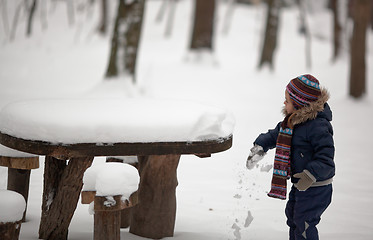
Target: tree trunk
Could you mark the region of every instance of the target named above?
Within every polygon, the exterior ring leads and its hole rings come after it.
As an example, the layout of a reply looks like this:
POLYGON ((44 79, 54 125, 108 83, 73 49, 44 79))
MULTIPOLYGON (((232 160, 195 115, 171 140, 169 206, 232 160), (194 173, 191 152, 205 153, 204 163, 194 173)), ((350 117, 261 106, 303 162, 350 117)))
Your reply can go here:
POLYGON ((29 37, 31 35, 32 29, 32 23, 33 19, 37 4, 37 0, 33 0, 30 9, 29 7, 29 11, 28 14, 29 12, 28 20, 27 31, 26 35, 29 37))
POLYGON ((341 44, 341 32, 342 28, 340 23, 339 20, 339 13, 338 0, 331 0, 331 6, 333 13, 333 21, 334 25, 333 32, 333 45, 334 49, 333 54, 333 59, 334 61, 338 58, 340 54, 341 44))
POLYGON ((68 21, 70 26, 72 26, 73 25, 75 21, 75 17, 74 2, 73 0, 66 0, 67 8, 68 21))
POLYGON ((166 237, 172 237, 174 233, 175 220, 176 214, 176 188, 178 184, 177 177, 177 167, 180 159, 180 155, 162 155, 154 156, 139 157, 139 166, 140 182, 138 192, 138 205, 132 208, 132 217, 131 221, 130 232, 139 236, 145 237, 153 239, 158 239, 166 237))
POLYGON ((353 8, 353 23, 354 21, 353 33, 351 41, 350 54, 350 95, 355 98, 361 98, 366 91, 366 63, 365 59, 366 51, 366 34, 368 26, 370 19, 370 13, 372 1, 370 0, 355 0, 353 8))
POLYGON ((176 6, 177 2, 176 1, 178 0, 170 0, 169 5, 169 13, 167 19, 165 31, 165 36, 167 37, 171 36, 173 26, 174 18, 176 10, 176 6))
POLYGON ((273 59, 273 55, 275 50, 277 46, 277 37, 279 21, 280 5, 281 1, 275 0, 267 0, 268 7, 267 10, 267 16, 266 27, 263 44, 261 56, 259 65, 259 69, 260 69, 265 65, 263 64, 267 64, 270 66, 270 70, 274 68, 273 59))
POLYGON ((370 11, 371 19, 370 24, 371 26, 372 31, 373 29, 373 4, 371 4, 371 13, 370 11))
POLYGON ((106 73, 106 78, 115 77, 123 74, 130 77, 135 83, 136 79, 136 63, 141 33, 144 9, 145 4, 145 0, 135 0, 129 3, 123 0, 119 0, 118 10, 113 33, 111 45, 111 52, 108 67, 106 73))
POLYGON ((39 239, 54 239, 62 240, 67 239, 68 233, 68 228, 78 202, 83 183, 82 181, 85 170, 90 166, 93 160, 93 157, 78 158, 73 158, 68 161, 68 165, 66 165, 66 161, 56 159, 46 155, 45 161, 43 199, 41 221, 39 231, 39 239))
POLYGON ((214 24, 215 4, 215 0, 195 0, 194 22, 191 43, 190 47, 192 51, 193 50, 206 49, 213 50, 213 34, 214 24))
POLYGON ((300 29, 300 33, 305 36, 305 51, 306 63, 306 67, 310 69, 312 66, 311 47, 311 38, 310 29, 307 22, 306 15, 307 17, 307 13, 306 9, 307 9, 305 1, 299 1, 300 15, 301 24, 300 29))
POLYGON ((100 22, 99 31, 101 34, 105 35, 107 31, 108 19, 108 1, 106 0, 101 0, 101 18, 100 22))
POLYGON ((7 8, 7 1, 5 0, 1 0, 0 3, 1 14, 0 14, 2 18, 2 22, 5 35, 8 36, 9 34, 9 24, 7 8))

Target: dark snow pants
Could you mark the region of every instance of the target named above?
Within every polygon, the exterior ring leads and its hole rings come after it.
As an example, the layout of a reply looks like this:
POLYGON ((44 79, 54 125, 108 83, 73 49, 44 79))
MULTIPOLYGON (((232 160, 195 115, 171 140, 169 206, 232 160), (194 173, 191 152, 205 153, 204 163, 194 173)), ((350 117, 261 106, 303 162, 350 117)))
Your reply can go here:
POLYGON ((322 213, 324 212, 331 202, 332 194, 332 184, 318 187, 311 187, 305 191, 300 191, 293 186, 289 194, 289 199, 287 203, 285 212, 287 217, 287 224, 290 228, 289 233, 289 240, 302 240, 306 239, 311 240, 319 240, 318 233, 316 226, 320 221, 322 213))

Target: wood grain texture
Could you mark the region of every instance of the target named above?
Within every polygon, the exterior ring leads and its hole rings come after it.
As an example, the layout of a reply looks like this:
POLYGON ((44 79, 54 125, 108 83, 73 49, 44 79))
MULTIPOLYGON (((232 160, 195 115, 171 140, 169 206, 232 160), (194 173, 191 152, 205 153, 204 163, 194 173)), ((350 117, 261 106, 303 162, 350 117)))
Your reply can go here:
POLYGON ((38 156, 34 157, 14 157, 0 156, 0 166, 8 167, 11 168, 28 170, 35 169, 39 168, 39 158, 38 156))

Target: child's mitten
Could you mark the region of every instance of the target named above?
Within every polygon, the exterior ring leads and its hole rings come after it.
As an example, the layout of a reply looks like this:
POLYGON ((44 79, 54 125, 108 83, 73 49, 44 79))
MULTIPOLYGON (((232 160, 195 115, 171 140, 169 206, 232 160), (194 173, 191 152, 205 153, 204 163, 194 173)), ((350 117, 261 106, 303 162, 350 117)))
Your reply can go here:
POLYGON ((266 152, 264 152, 262 147, 258 145, 256 145, 249 150, 251 151, 247 159, 246 166, 249 170, 253 169, 258 162, 265 156, 266 152))
POLYGON ((300 191, 305 191, 316 181, 313 176, 309 173, 308 175, 306 172, 308 170, 306 170, 300 173, 294 174, 293 177, 298 178, 300 178, 299 179, 298 183, 295 184, 296 188, 300 191))

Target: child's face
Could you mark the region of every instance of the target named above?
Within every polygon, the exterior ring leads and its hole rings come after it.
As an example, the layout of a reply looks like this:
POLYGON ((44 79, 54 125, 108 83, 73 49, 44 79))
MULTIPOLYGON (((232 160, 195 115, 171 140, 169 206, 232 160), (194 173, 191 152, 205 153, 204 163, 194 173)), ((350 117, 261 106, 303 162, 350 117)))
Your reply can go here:
POLYGON ((288 114, 292 114, 295 110, 295 109, 292 103, 289 93, 286 90, 285 92, 285 102, 284 100, 285 109, 287 113, 288 114))

